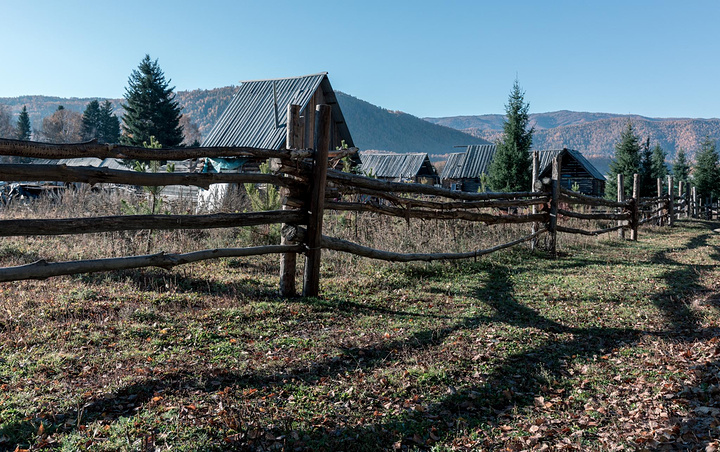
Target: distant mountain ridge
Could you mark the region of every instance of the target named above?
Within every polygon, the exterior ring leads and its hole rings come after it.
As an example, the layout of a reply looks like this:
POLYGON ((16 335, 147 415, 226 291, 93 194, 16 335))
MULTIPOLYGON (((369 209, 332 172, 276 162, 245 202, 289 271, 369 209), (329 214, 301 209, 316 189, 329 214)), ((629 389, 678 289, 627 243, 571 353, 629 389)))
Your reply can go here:
MULTIPOLYGON (((555 149, 564 147, 579 150, 603 172, 614 154, 614 146, 620 139, 620 135, 630 120, 637 134, 643 140, 650 138, 651 146, 658 144, 667 152, 669 161, 673 159, 678 149, 683 148, 692 159, 706 135, 716 140, 720 139, 720 119, 670 118, 653 118, 636 115, 627 115, 565 111, 530 114, 530 123, 536 130, 533 136, 533 148, 538 149, 555 149)), ((430 122, 455 128, 490 141, 496 141, 502 134, 503 115, 479 115, 436 118, 423 118, 430 122)))
MULTIPOLYGON (((445 126, 437 125, 405 113, 386 110, 341 92, 335 92, 356 146, 363 150, 381 150, 401 153, 416 152, 425 152, 432 155, 435 160, 442 159, 446 153, 458 151, 453 146, 486 143, 484 139, 445 126)), ((237 89, 234 85, 208 90, 177 91, 176 99, 183 108, 183 114, 197 125, 202 136, 206 136, 230 102, 237 89)), ((9 105, 15 117, 26 104, 34 131, 42 125, 42 118, 50 115, 61 105, 70 110, 83 112, 88 102, 96 98, 66 98, 47 96, 21 96, 13 98, 0 98, 0 104, 9 105)), ((121 117, 123 99, 107 99, 112 102, 117 115, 121 117)), ((98 98, 101 102, 106 99, 98 98)))
MULTIPOLYGON (((659 144, 668 154, 668 161, 673 159, 677 150, 683 147, 692 159, 705 136, 720 140, 720 119, 668 118, 651 118, 642 116, 564 111, 530 114, 530 120, 536 131, 533 138, 534 149, 556 149, 565 147, 579 150, 602 171, 606 171, 621 133, 628 121, 632 122, 640 139, 649 137, 652 145, 659 144)), ((426 152, 435 160, 444 160, 448 153, 461 151, 456 146, 494 142, 501 136, 504 116, 498 114, 433 118, 418 118, 406 113, 384 109, 342 92, 337 92, 337 97, 356 145, 362 150, 382 150, 402 153, 413 152, 426 152)), ((197 125, 201 134, 205 137, 233 97, 238 87, 228 86, 207 90, 178 91, 176 97, 186 116, 197 125)), ((65 98, 49 96, 21 96, 12 98, 0 98, 0 104, 8 105, 16 118, 23 105, 27 106, 34 131, 38 129, 43 117, 50 116, 60 105, 80 113, 93 98, 65 98)), ((121 99, 110 99, 119 117, 122 113, 121 99)))

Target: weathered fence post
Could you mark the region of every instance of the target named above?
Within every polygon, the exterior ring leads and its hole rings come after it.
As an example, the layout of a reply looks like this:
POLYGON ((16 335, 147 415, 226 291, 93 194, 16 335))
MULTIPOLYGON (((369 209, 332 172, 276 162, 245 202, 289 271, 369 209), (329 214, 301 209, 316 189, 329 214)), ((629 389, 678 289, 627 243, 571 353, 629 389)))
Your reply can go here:
POLYGON ((674 226, 674 215, 675 217, 674 208, 674 180, 673 176, 669 175, 667 176, 668 186, 668 199, 669 197, 668 206, 668 226, 674 226))
POLYGON ((637 242, 638 236, 639 215, 640 185, 640 181, 639 174, 635 173, 633 177, 633 197, 631 209, 631 218, 630 222, 631 228, 630 239, 637 242))
POLYGON ((307 234, 307 254, 304 274, 303 297, 318 297, 320 276, 322 227, 326 186, 326 180, 331 131, 331 106, 322 103, 316 107, 315 136, 315 155, 311 181, 310 206, 307 234))
POLYGON ((698 216, 697 194, 696 188, 697 187, 692 187, 691 190, 692 213, 692 218, 697 218, 698 216))
MULTIPOLYGON (((617 202, 625 202, 624 183, 624 175, 620 173, 617 176, 617 202)), ((618 230, 618 237, 624 240, 625 234, 624 227, 618 230)), ((624 226, 625 223, 624 220, 618 220, 618 226, 624 226)))
MULTIPOLYGON (((281 255, 280 266, 280 294, 285 297, 294 297, 296 294, 296 279, 297 253, 286 253, 281 255)), ((288 105, 286 125, 286 149, 298 149, 302 138, 302 131, 300 117, 300 111, 301 107, 298 105, 288 105)), ((290 242, 285 235, 285 224, 283 224, 281 230, 281 245, 295 244, 290 242)), ((288 198, 297 196, 297 193, 291 193, 285 190, 287 197, 281 209, 286 210, 292 209, 286 203, 288 198)))
MULTIPOLYGON (((659 199, 657 207, 658 211, 658 218, 657 222, 658 226, 662 226, 664 222, 663 219, 662 211, 664 207, 664 203, 662 199, 659 199)), ((661 178, 657 178, 657 197, 660 198, 663 196, 663 186, 661 178)))
MULTIPOLYGON (((539 156, 538 151, 533 151, 532 158, 532 168, 531 187, 530 191, 533 192, 537 190, 536 183, 538 178, 539 166, 539 156)), ((538 237, 534 237, 530 242, 531 250, 535 250, 537 245, 538 237)), ((532 223, 531 233, 536 233, 539 227, 538 223, 532 223)), ((537 205, 533 204, 532 209, 532 215, 537 214, 537 205)))
POLYGON ((678 204, 677 208, 678 210, 678 219, 682 217, 682 214, 685 210, 686 205, 684 205, 684 201, 683 197, 684 193, 684 184, 682 180, 678 180, 678 197, 680 198, 678 204))
POLYGON ((557 258, 557 219, 559 204, 561 173, 561 156, 557 155, 553 160, 552 167, 551 198, 549 232, 550 240, 549 248, 553 257, 557 258))

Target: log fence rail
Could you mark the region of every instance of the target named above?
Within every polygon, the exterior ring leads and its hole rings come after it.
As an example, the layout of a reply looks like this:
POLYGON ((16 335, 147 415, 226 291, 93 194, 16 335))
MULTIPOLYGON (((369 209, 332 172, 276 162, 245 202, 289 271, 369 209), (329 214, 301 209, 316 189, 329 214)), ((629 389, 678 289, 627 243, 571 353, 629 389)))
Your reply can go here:
POLYGON ((532 191, 509 193, 466 193, 428 185, 388 182, 332 169, 327 166, 350 154, 353 150, 330 151, 330 105, 317 106, 314 149, 294 149, 296 129, 292 124, 300 124, 299 107, 290 105, 288 112, 287 150, 276 150, 241 147, 150 149, 96 143, 52 144, 0 139, 0 155, 48 159, 87 157, 150 160, 169 160, 216 157, 241 157, 258 162, 270 160, 273 173, 142 173, 126 170, 41 164, 0 164, 0 181, 44 180, 71 183, 105 183, 149 186, 188 185, 206 188, 215 183, 272 184, 281 187, 283 197, 282 210, 230 214, 182 215, 135 215, 56 219, 0 219, 0 237, 74 234, 148 229, 157 230, 225 228, 282 223, 281 244, 256 247, 211 249, 175 254, 160 253, 136 256, 49 263, 43 260, 20 266, 0 268, 0 282, 92 272, 139 268, 151 266, 165 268, 210 259, 270 254, 281 254, 280 294, 287 297, 295 296, 296 255, 306 254, 303 288, 303 296, 319 296, 321 250, 332 250, 393 262, 452 260, 474 258, 527 242, 535 249, 540 235, 548 233, 547 250, 557 256, 557 232, 593 236, 617 231, 622 235, 629 230, 631 240, 637 240, 639 225, 654 223, 672 226, 676 216, 695 217, 717 215, 717 205, 708 201, 704 204, 694 189, 680 183, 675 196, 672 178, 667 179, 670 193, 664 193, 662 181, 658 180, 658 197, 638 198, 639 184, 635 174, 632 197, 627 200, 622 189, 616 201, 588 196, 562 187, 560 159, 554 159, 551 179, 537 180, 537 153, 534 157, 532 191), (453 253, 400 253, 380 250, 322 234, 324 210, 371 213, 410 219, 457 219, 488 224, 529 224, 529 234, 489 248, 453 253), (562 224, 571 221, 595 221, 598 229, 583 229, 562 224))

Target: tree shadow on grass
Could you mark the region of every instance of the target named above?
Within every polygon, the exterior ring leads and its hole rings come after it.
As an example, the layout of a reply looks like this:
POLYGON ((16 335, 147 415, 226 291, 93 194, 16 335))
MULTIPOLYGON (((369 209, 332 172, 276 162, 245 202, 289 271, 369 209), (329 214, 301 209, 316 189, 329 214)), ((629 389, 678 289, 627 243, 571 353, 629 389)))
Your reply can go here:
MULTIPOLYGON (((282 422, 261 426, 263 434, 251 433, 250 422, 236 429, 240 433, 221 446, 231 450, 268 450, 278 444, 276 438, 284 438, 282 446, 291 450, 390 450, 398 445, 421 449, 429 447, 435 437, 471 431, 485 431, 504 422, 510 410, 532 406, 536 397, 543 395, 551 380, 561 380, 568 372, 567 362, 569 358, 589 360, 608 351, 637 341, 645 335, 677 335, 679 339, 690 341, 708 335, 700 327, 698 318, 675 293, 679 290, 693 291, 700 289, 699 273, 674 260, 665 252, 660 252, 653 259, 672 268, 661 277, 670 285, 666 291, 655 296, 655 302, 671 323, 670 331, 646 331, 630 328, 573 327, 565 326, 545 317, 535 310, 517 301, 511 275, 516 270, 504 265, 494 265, 485 269, 488 273, 487 283, 475 288, 475 299, 491 307, 494 313, 462 317, 450 325, 423 330, 401 339, 389 340, 363 347, 347 348, 342 356, 324 359, 276 371, 237 372, 225 370, 187 369, 147 378, 125 385, 109 394, 91 400, 82 411, 82 424, 102 419, 108 421, 134 415, 157 394, 181 394, 193 391, 212 393, 225 386, 238 390, 264 387, 277 393, 299 382, 309 385, 319 384, 323 377, 339 377, 357 371, 372 371, 404 356, 442 346, 454 332, 475 330, 480 325, 493 323, 521 328, 534 328, 552 334, 548 340, 499 358, 484 379, 484 383, 453 390, 419 410, 410 407, 390 416, 366 420, 361 425, 343 426, 336 422, 295 432, 298 439, 293 439, 291 427, 283 427, 282 422), (677 280, 686 280, 682 288, 675 285, 677 280)), ((18 443, 29 444, 34 436, 27 433, 27 421, 17 421, 0 430, 0 436, 12 436, 18 443)), ((54 414, 51 428, 72 432, 76 425, 65 426, 64 420, 79 418, 77 409, 54 414)), ((377 307, 365 307, 358 303, 344 307, 339 304, 328 304, 325 308, 346 312, 354 310, 380 312, 377 307)), ((690 240, 686 248, 706 246, 707 237, 690 240)), ((405 316, 410 313, 385 309, 384 314, 405 316)), ((718 364, 714 361, 708 365, 708 375, 718 364)), ((313 304, 318 301, 299 300, 313 304)))

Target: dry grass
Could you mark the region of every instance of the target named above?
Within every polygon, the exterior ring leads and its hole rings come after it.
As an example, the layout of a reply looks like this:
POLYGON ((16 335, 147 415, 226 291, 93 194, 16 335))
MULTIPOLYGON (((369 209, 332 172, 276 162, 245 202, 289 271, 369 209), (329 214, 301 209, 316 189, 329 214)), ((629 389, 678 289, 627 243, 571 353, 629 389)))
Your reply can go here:
MULTIPOLYGON (((165 271, 151 269, 0 284, 0 449, 93 450, 326 450, 564 450, 705 449, 718 438, 718 357, 720 254, 718 223, 684 222, 675 229, 642 229, 639 243, 561 236, 562 259, 552 260, 521 247, 484 258, 475 263, 390 265, 329 252, 323 262, 322 299, 283 300, 277 297, 277 256, 210 261, 165 271)), ((386 249, 408 251, 444 246, 481 248, 528 233, 526 228, 487 227, 459 222, 405 221, 337 214, 327 216, 326 233, 386 249)), ((0 262, 4 266, 44 257, 54 260, 144 252, 146 233, 3 239, 0 262)), ((155 249, 199 249, 219 244, 243 246, 266 237, 232 229, 220 231, 155 234, 155 249)), ((24 215, 81 215, 89 211, 113 212, 116 206, 87 199, 74 205, 32 206, 24 215)))

